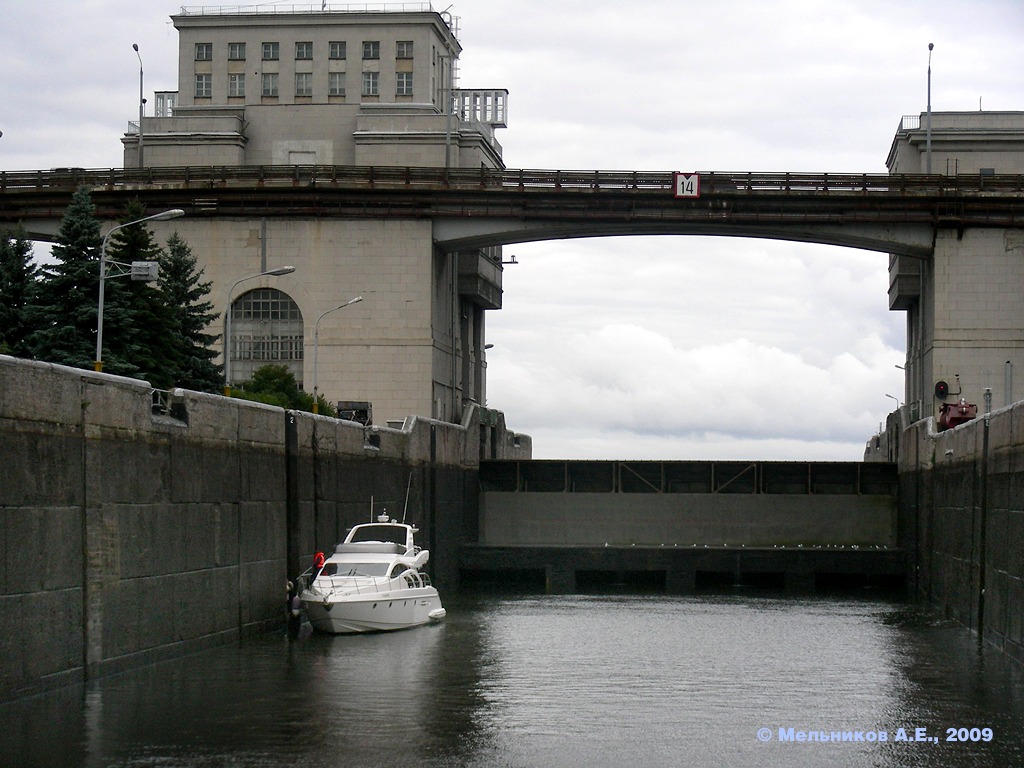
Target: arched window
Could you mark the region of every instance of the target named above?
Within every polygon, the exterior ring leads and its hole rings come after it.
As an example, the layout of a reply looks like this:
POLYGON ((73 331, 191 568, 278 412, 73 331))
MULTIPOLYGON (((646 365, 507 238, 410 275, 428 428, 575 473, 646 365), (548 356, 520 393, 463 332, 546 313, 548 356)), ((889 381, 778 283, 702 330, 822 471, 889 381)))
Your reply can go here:
POLYGON ((248 380, 259 367, 271 364, 288 366, 301 387, 303 383, 303 322, 300 309, 291 297, 279 290, 272 288, 259 288, 243 294, 232 303, 231 328, 231 371, 233 383, 248 380))

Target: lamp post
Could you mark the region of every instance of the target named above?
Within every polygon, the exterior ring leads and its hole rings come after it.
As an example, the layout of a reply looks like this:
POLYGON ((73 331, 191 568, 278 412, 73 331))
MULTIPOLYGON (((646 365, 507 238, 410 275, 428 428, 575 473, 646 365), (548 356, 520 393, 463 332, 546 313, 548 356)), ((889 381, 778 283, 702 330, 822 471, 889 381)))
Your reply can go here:
POLYGON ((227 308, 225 313, 224 334, 224 369, 225 373, 224 386, 224 396, 231 397, 231 377, 230 372, 231 350, 231 331, 232 297, 235 288, 242 282, 248 280, 266 276, 279 276, 295 272, 295 266, 283 266, 240 278, 230 288, 228 294, 227 308))
POLYGON ((934 44, 929 42, 928 46, 929 54, 928 59, 927 82, 927 107, 926 130, 926 174, 932 174, 932 166, 931 137, 931 57, 934 44))
POLYGON ((319 325, 324 316, 364 300, 360 295, 343 304, 323 312, 318 318, 315 324, 314 333, 314 355, 313 378, 314 385, 313 390, 313 413, 318 415, 318 381, 317 377, 318 373, 318 341, 319 325))
POLYGON ((117 231, 133 225, 150 221, 162 221, 184 216, 184 211, 180 209, 171 209, 159 213, 112 227, 106 234, 102 240, 100 256, 99 287, 97 329, 96 350, 94 365, 94 370, 98 372, 102 371, 102 358, 103 324, 104 311, 106 270, 106 250, 110 236, 117 231))
POLYGON ((144 94, 144 88, 143 65, 138 44, 133 44, 133 49, 136 53, 140 63, 139 82, 139 131, 138 154, 138 165, 140 169, 143 167, 143 129, 144 107, 145 103, 144 94))

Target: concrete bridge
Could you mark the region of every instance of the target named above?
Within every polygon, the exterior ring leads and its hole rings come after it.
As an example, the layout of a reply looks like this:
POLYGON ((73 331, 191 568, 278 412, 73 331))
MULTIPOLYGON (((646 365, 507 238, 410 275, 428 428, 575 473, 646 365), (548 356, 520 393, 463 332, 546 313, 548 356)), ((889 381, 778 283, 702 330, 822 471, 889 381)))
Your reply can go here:
POLYGON ((852 247, 923 258, 933 253, 935 228, 1024 227, 1024 175, 896 176, 881 174, 700 173, 700 197, 682 198, 674 194, 674 173, 316 166, 236 166, 129 169, 0 172, 0 222, 21 223, 38 239, 52 237, 75 188, 83 184, 91 188, 100 218, 116 219, 129 199, 139 198, 151 209, 182 207, 190 218, 216 219, 262 216, 431 219, 435 243, 444 250, 457 251, 538 240, 627 235, 719 235, 792 240, 852 247))
MULTIPOLYGON (((297 267, 294 276, 246 283, 254 289, 277 289, 302 318, 280 338, 262 339, 262 329, 233 322, 233 371, 242 380, 250 373, 246 349, 310 347, 312 319, 338 305, 338 286, 354 286, 374 299, 345 316, 357 321, 320 340, 321 391, 331 399, 371 402, 378 421, 401 420, 410 412, 459 423, 466 404, 486 401, 485 311, 502 307, 500 245, 536 240, 629 235, 712 235, 784 239, 867 249, 889 254, 889 307, 908 312, 905 401, 915 417, 936 416, 947 397, 981 403, 986 388, 997 406, 1021 399, 1012 384, 1012 366, 1024 364, 1018 330, 1024 322, 1024 295, 1008 288, 1024 280, 1024 240, 1024 175, 977 172, 958 175, 739 173, 701 172, 698 197, 677 196, 674 173, 299 165, 179 167, 96 170, 69 169, 0 173, 0 225, 22 223, 35 238, 53 238, 74 188, 87 184, 101 220, 116 221, 129 199, 138 198, 151 210, 182 208, 187 215, 172 224, 192 246, 213 286, 215 311, 223 313, 236 304, 229 287, 266 269, 267 255, 297 267), (385 391, 372 371, 403 371, 385 391)), ((311 380, 310 355, 300 350, 288 362, 300 382, 311 380)))

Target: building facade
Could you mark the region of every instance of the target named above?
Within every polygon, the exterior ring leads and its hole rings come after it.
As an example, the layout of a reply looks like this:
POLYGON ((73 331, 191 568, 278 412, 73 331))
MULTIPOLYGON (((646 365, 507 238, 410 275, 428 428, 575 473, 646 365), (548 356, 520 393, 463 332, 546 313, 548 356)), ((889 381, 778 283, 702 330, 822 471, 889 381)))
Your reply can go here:
MULTIPOLYGON (((156 92, 156 109, 122 137, 125 167, 332 165, 503 168, 502 149, 494 133, 506 124, 507 91, 458 89, 458 19, 422 3, 372 11, 337 10, 320 3, 305 10, 297 5, 187 8, 171 19, 179 34, 178 89, 156 92)), ((429 220, 348 220, 290 217, 190 219, 174 222, 213 284, 212 300, 221 316, 230 309, 230 383, 241 382, 266 363, 286 364, 308 392, 315 388, 330 401, 351 404, 357 416, 382 424, 415 415, 459 422, 465 402, 485 403, 484 312, 501 307, 501 248, 461 253, 446 253, 434 246, 429 220), (282 277, 260 274, 286 264, 295 271, 282 277), (333 312, 358 295, 363 301, 333 312)))
MULTIPOLYGON (((962 398, 983 410, 987 390, 993 410, 1022 399, 1024 376, 1024 233, 1019 229, 943 228, 940 210, 932 258, 922 259, 896 255, 890 257, 889 307, 907 312, 906 402, 915 417, 937 416, 943 402, 956 403, 962 398)), ((951 177, 949 206, 956 206, 955 176, 970 177, 972 184, 991 176, 1024 173, 1024 112, 938 112, 904 117, 892 143, 887 162, 890 173, 914 175, 928 173, 951 177)))

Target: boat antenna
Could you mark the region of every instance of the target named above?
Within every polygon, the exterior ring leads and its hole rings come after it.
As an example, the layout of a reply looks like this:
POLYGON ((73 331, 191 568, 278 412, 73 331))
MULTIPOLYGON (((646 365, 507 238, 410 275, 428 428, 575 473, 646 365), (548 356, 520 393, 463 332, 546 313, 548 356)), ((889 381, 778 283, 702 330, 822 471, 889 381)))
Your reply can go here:
POLYGON ((408 505, 409 496, 411 488, 412 472, 410 471, 407 483, 407 489, 405 498, 405 502, 403 510, 403 514, 402 523, 405 524, 408 505))

